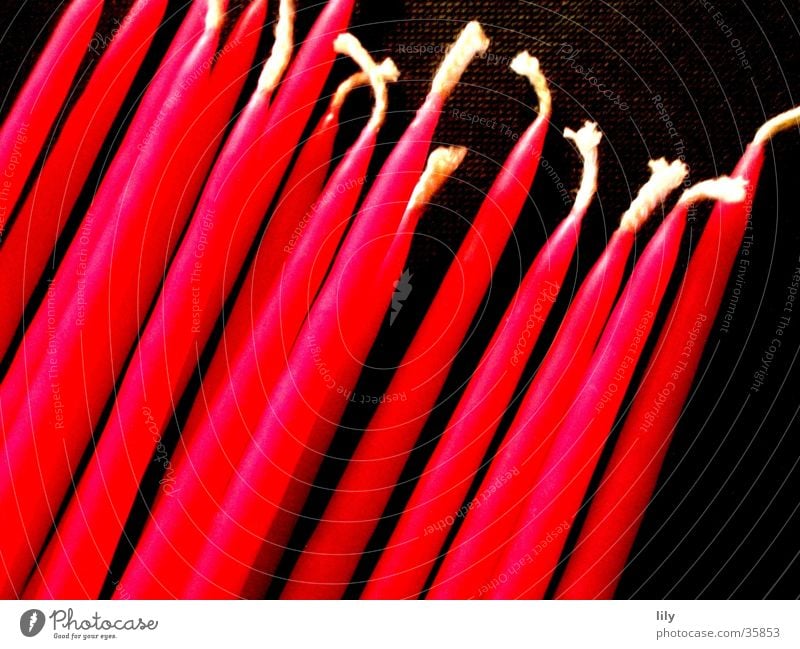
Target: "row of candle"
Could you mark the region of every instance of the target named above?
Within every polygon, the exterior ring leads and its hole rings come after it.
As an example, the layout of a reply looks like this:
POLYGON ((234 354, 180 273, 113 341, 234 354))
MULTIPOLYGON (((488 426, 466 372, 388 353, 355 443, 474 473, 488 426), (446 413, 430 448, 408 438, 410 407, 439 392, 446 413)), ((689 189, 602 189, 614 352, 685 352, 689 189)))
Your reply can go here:
MULTIPOLYGON (((385 317, 425 206, 467 153, 463 147, 429 148, 444 105, 467 66, 490 45, 479 24, 469 22, 444 57, 425 101, 367 189, 364 182, 387 111, 388 85, 400 74, 390 59, 377 63, 347 30, 354 0, 329 0, 297 52, 293 54, 294 1, 281 0, 272 51, 244 108, 227 129, 256 53, 267 10, 266 0, 252 0, 222 45, 225 0, 195 0, 155 74, 33 319, 27 323, 0 388, 3 460, 0 464, 0 502, 6 523, 0 543, 0 595, 39 598, 99 597, 149 464, 198 366, 221 313, 225 313, 223 333, 171 459, 176 484, 157 497, 119 585, 126 597, 263 597, 385 317), (373 115, 339 161, 332 160, 341 106, 350 92, 366 84, 374 91, 373 115), (306 140, 300 141, 338 53, 351 57, 361 70, 342 83, 306 140), (229 314, 224 310, 240 271, 245 279, 229 314), (267 214, 258 254, 247 260, 267 214), (91 455, 78 476, 75 471, 88 446, 91 455)), ((563 132, 583 158, 583 176, 572 209, 538 253, 495 331, 365 587, 364 598, 499 598, 544 597, 657 317, 676 263, 689 206, 700 200, 717 201, 680 286, 556 594, 561 597, 612 597, 700 360, 748 220, 767 141, 800 118, 797 108, 764 124, 731 176, 701 182, 684 192, 643 251, 626 283, 625 270, 639 228, 685 179, 686 165, 660 159, 578 291, 529 387, 519 384, 574 256, 582 222, 598 184, 598 125, 563 132), (456 512, 464 519, 454 536, 427 533, 456 512), (507 432, 499 423, 521 387, 521 405, 507 432), (695 341, 679 373, 674 366, 689 330, 695 341), (652 416, 651 404, 670 385, 664 407, 652 416), (469 491, 485 462, 490 465, 473 498, 469 491), (492 458, 485 455, 498 433, 502 438, 492 458)), ((282 593, 287 598, 342 597, 443 387, 525 204, 550 124, 551 92, 537 60, 524 51, 511 62, 513 71, 529 80, 538 98, 538 116, 514 145, 475 218, 386 392, 411 395, 407 402, 388 399, 379 405, 282 593)), ((22 189, 35 166, 19 165, 2 217, 0 351, 5 352, 167 8, 164 0, 137 0, 76 102, 26 197, 22 189)), ((0 130, 0 154, 7 163, 18 151, 18 131, 27 124, 25 161, 36 158, 67 95, 103 2, 72 1, 0 130)))

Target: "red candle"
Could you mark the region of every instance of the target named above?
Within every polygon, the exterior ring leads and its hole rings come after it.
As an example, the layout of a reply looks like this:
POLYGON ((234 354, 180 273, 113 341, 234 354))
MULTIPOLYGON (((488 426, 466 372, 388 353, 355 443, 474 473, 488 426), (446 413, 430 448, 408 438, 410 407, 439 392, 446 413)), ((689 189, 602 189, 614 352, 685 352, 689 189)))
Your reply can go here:
MULTIPOLYGON (((242 153, 235 146, 239 139, 234 135, 221 153, 189 228, 171 266, 159 299, 147 324, 115 400, 114 409, 95 451, 57 528, 25 592, 27 598, 77 599, 98 597, 144 473, 173 411, 172 404, 180 397, 221 307, 221 302, 214 303, 211 296, 225 295, 230 286, 221 286, 224 275, 225 250, 231 237, 232 219, 215 219, 220 212, 236 209, 235 197, 244 195, 247 179, 242 177, 242 167, 230 164, 240 159, 242 153)), ((236 56, 235 71, 240 75, 248 70, 255 54, 266 13, 266 0, 256 0, 242 15, 230 38, 237 45, 223 56, 236 56)), ((285 7, 281 17, 284 22, 293 20, 292 7, 285 7)), ((225 82, 237 82, 235 78, 227 77, 225 82)), ((290 40, 282 49, 291 50, 290 40)), ((263 212, 256 210, 253 221, 263 212)))
POLYGON ((407 395, 407 400, 388 399, 379 406, 309 544, 310 558, 325 555, 326 560, 314 566, 316 584, 295 584, 285 592, 288 598, 303 588, 313 589, 314 597, 336 598, 342 595, 359 559, 359 553, 370 537, 409 454, 440 391, 452 362, 481 302, 494 270, 525 202, 536 171, 550 116, 550 94, 536 59, 524 54, 516 60, 515 69, 531 79, 539 99, 539 116, 521 137, 504 164, 457 254, 427 314, 387 390, 386 395, 407 395))
MULTIPOLYGON (((418 597, 446 538, 442 529, 458 512, 499 424, 511 401, 523 370, 535 345, 551 307, 557 296, 576 247, 581 222, 596 190, 598 165, 597 150, 601 135, 590 121, 577 133, 565 128, 564 136, 575 140, 585 163, 581 186, 570 214, 549 239, 528 271, 467 387, 420 479, 384 551, 362 596, 366 599, 397 599, 418 597)), ((302 555, 287 590, 294 594, 303 592, 293 584, 313 582, 314 564, 328 561, 327 557, 313 556, 309 546, 307 554, 302 555)))
POLYGON ((728 280, 745 233, 764 156, 765 143, 778 130, 796 124, 800 115, 799 107, 767 122, 749 146, 733 172, 733 177, 745 180, 749 184, 745 202, 717 202, 694 253, 659 340, 616 445, 600 486, 592 499, 588 515, 575 550, 568 560, 566 570, 557 590, 557 597, 587 599, 612 598, 658 478, 670 442, 698 369, 702 353, 719 310, 728 280))
MULTIPOLYGON (((209 498, 214 505, 214 493, 224 489, 232 470, 230 458, 243 451, 251 435, 250 431, 241 421, 236 403, 229 400, 235 393, 231 386, 210 409, 211 419, 206 418, 207 405, 202 398, 195 404, 174 459, 176 483, 170 497, 157 499, 153 518, 144 531, 138 550, 123 578, 126 590, 139 596, 169 595, 174 593, 189 568, 187 561, 193 547, 203 542, 202 529, 196 525, 209 498), (182 549, 177 553, 171 544, 178 538, 182 549), (162 576, 159 583, 151 578, 153 571, 162 576), (220 428, 214 428, 225 417, 228 422, 220 428), (165 538, 163 532, 167 527, 170 531, 165 538), (204 507, 197 506, 198 498, 204 507)), ((336 196, 340 201, 324 201, 332 220, 327 222, 321 212, 309 223, 309 232, 315 228, 318 218, 320 226, 316 242, 312 239, 308 252, 292 255, 289 268, 295 269, 298 292, 309 278, 303 271, 313 259, 312 251, 319 249, 319 243, 335 223, 346 220, 358 197, 361 185, 351 184, 344 195, 336 189, 347 180, 347 174, 360 168, 365 174, 378 129, 385 113, 385 87, 383 75, 390 67, 386 65, 376 69, 377 94, 381 97, 374 118, 329 182, 331 196, 336 196)), ((259 389, 258 364, 244 363, 241 370, 253 378, 244 381, 254 389, 259 389)), ((293 318, 283 318, 280 311, 273 311, 282 301, 269 299, 263 304, 279 317, 272 324, 284 326, 293 318)), ((258 402, 247 401, 246 407, 258 414, 258 402)), ((248 354, 264 354, 260 345, 254 349, 247 347, 248 354)), ((280 297, 279 288, 266 290, 267 295, 280 297)), ((307 305, 298 317, 297 328, 302 323, 307 311, 307 305)), ((237 379, 244 380, 237 372, 237 379)))
POLYGON ((37 159, 67 96, 103 9, 103 0, 74 0, 67 8, 55 28, 31 73, 16 98, 0 130, 0 172, 2 179, 0 186, 0 242, 30 173, 37 159))
MULTIPOLYGON (((239 595, 262 548, 270 550, 271 529, 291 489, 306 476, 296 473, 310 465, 300 467, 318 419, 333 421, 332 411, 345 405, 358 375, 358 371, 380 326, 404 262, 408 236, 401 236, 397 247, 391 244, 398 232, 407 232, 401 218, 425 163, 427 149, 443 105, 469 62, 489 44, 478 24, 470 22, 448 54, 434 80, 428 98, 382 168, 340 250, 329 275, 293 347, 286 369, 269 395, 269 405, 227 491, 197 565, 197 571, 186 594, 195 597, 239 595), (375 268, 381 269, 375 280, 375 268)), ((277 554, 272 546, 274 561, 277 554)))
POLYGON ((612 313, 572 404, 562 404, 566 413, 539 474, 537 483, 525 504, 521 525, 494 569, 492 579, 481 588, 491 599, 542 598, 550 577, 557 564, 568 533, 580 506, 595 467, 650 331, 677 258, 689 204, 703 198, 744 199, 744 184, 727 177, 701 183, 686 191, 648 244, 612 313))
MULTIPOLYGON (((263 516, 260 497, 258 505, 247 492, 256 487, 271 501, 268 505, 269 527, 265 543, 256 538, 239 536, 240 525, 219 535, 212 527, 211 541, 200 556, 198 571, 207 576, 212 568, 224 581, 214 580, 213 588, 217 593, 228 592, 226 584, 234 582, 223 571, 216 548, 223 544, 239 554, 243 545, 250 546, 251 565, 259 571, 242 570, 236 584, 238 594, 253 595, 264 590, 282 552, 291 529, 286 521, 293 521, 300 508, 290 509, 287 505, 303 500, 293 493, 293 480, 302 480, 303 453, 311 444, 308 440, 313 432, 313 421, 298 407, 291 413, 301 425, 287 430, 305 430, 305 441, 298 446, 273 437, 258 441, 271 446, 266 452, 278 466, 279 475, 265 476, 264 481, 257 485, 252 480, 265 472, 255 466, 263 461, 258 455, 263 447, 252 445, 241 461, 239 469, 227 491, 221 512, 216 519, 231 517, 246 524, 250 530, 263 516), (273 489, 279 494, 273 501, 269 494, 273 489), (282 468, 290 464, 294 467, 290 472, 282 468)), ((372 340, 389 303, 393 284, 407 255, 414 229, 430 196, 463 159, 465 148, 439 148, 431 154, 428 166, 409 201, 396 233, 390 240, 385 255, 385 263, 378 270, 371 294, 383 308, 361 309, 356 318, 346 316, 342 308, 336 316, 329 307, 322 314, 338 317, 339 331, 353 332, 352 339, 372 340)), ((331 366, 342 386, 354 384, 358 372, 352 373, 346 363, 340 362, 331 366)), ((190 586, 189 597, 206 596, 209 586, 196 582, 190 586)), ((319 321, 320 311, 329 304, 316 302, 308 318, 313 324, 319 321)), ((282 399, 269 406, 276 409, 286 403, 282 399)), ((362 351, 354 365, 359 365, 367 351, 362 351)), ((295 376, 303 378, 301 372, 290 366, 295 376)), ((323 417, 321 407, 311 415, 323 417)), ((279 381, 273 397, 283 387, 279 381)))
POLYGON ((619 227, 601 256, 591 269, 566 314, 557 334, 524 397, 517 413, 473 500, 439 571, 429 594, 430 598, 466 599, 477 596, 479 589, 491 578, 491 571, 503 546, 497 539, 510 539, 518 525, 522 506, 536 482, 538 471, 565 410, 573 399, 619 291, 636 233, 652 212, 685 179, 686 167, 678 161, 668 164, 662 159, 651 163, 652 175, 623 216, 619 227))
POLYGON ((167 0, 138 0, 103 53, 83 92, 67 118, 55 144, 47 157, 42 170, 25 201, 7 238, 0 248, 0 276, 5 279, 0 285, 0 311, 6 315, 0 320, 0 357, 5 354, 27 303, 70 214, 154 36, 166 9, 167 0))
MULTIPOLYGON (((77 285, 85 286, 89 258, 89 246, 97 237, 97 215, 111 214, 124 209, 114 206, 119 202, 124 208, 126 201, 122 195, 125 187, 130 186, 129 193, 135 191, 136 182, 148 178, 149 170, 158 168, 149 164, 147 156, 166 155, 163 148, 153 151, 154 134, 164 126, 165 116, 174 114, 184 94, 175 81, 185 63, 187 52, 197 45, 207 52, 204 60, 200 53, 193 56, 195 69, 189 71, 187 67, 180 78, 192 95, 199 92, 199 80, 204 77, 208 64, 214 59, 211 50, 214 45, 206 37, 204 45, 199 43, 195 31, 199 23, 204 31, 207 18, 210 25, 221 16, 226 0, 208 0, 191 9, 147 89, 121 144, 95 196, 88 218, 84 218, 78 236, 84 235, 84 245, 73 244, 73 249, 80 248, 83 252, 83 260, 73 260, 76 265, 80 261, 82 272, 68 275, 62 270, 62 289, 49 295, 51 310, 58 310, 54 301, 56 297, 78 292, 77 285), (137 166, 144 171, 131 178, 131 170, 137 166)), ((48 339, 44 330, 29 326, 13 365, 5 377, 0 394, 0 406, 7 421, 20 416, 28 399, 29 376, 39 370, 48 351, 48 339), (27 369, 27 376, 20 366, 23 362, 27 369)), ((173 160, 172 164, 157 162, 177 178, 161 178, 163 188, 177 184, 181 188, 187 183, 179 178, 184 172, 183 167, 173 160)), ((85 287, 80 296, 82 311, 86 308, 85 287)), ((202 113, 203 119, 209 119, 213 112, 208 109, 202 113)), ((166 194, 166 189, 159 193, 152 191, 147 196, 166 194)), ((215 106, 220 106, 222 97, 216 97, 215 106)))
MULTIPOLYGON (((144 106, 143 119, 149 126, 143 141, 127 137, 66 255, 0 389, 0 401, 3 405, 5 445, 0 470, 0 505, 9 513, 0 543, 0 555, 7 569, 0 592, 8 596, 19 591, 71 481, 71 472, 83 452, 125 358, 161 276, 162 263, 142 263, 142 250, 158 259, 168 258, 173 220, 179 230, 213 156, 210 140, 227 120, 237 97, 236 89, 220 94, 209 81, 204 63, 214 56, 221 23, 211 19, 203 36, 186 59, 175 81, 175 93, 164 107, 144 106), (15 417, 5 419, 7 398, 21 388, 25 402, 15 417), (194 117, 215 98, 204 117, 194 117), (188 160, 197 164, 187 179, 188 160), (148 219, 151 210, 159 217, 148 219)), ((220 16, 218 5, 208 16, 220 16)))

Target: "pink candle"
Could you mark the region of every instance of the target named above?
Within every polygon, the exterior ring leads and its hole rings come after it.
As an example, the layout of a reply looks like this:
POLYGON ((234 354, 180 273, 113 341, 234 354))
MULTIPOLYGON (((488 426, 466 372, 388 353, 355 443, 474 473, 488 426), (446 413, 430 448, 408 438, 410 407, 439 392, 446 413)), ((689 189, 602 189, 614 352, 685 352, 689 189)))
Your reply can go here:
POLYGON ((19 93, 0 130, 0 172, 2 176, 0 190, 0 243, 4 237, 7 222, 11 217, 25 184, 67 96, 103 9, 103 0, 74 0, 67 8, 55 28, 31 73, 19 93))
MULTIPOLYGON (((418 597, 447 536, 438 527, 457 514, 500 422, 510 403, 522 373, 559 291, 574 252, 582 220, 596 189, 598 166, 597 149, 601 136, 592 122, 577 132, 565 128, 564 136, 575 140, 584 160, 583 180, 571 212, 549 239, 529 269, 470 381, 419 481, 363 594, 364 599, 384 598, 397 599, 418 597)), ((312 555, 309 548, 299 561, 294 573, 300 583, 313 582, 313 564, 326 562, 328 557, 312 555)), ((286 589, 296 594, 295 582, 290 582, 286 589)))
POLYGON ((694 253, 638 392, 635 398, 599 488, 593 497, 587 518, 557 591, 557 598, 612 598, 652 494, 674 431, 698 369, 702 353, 719 310, 728 280, 744 236, 764 157, 765 144, 777 131, 796 124, 800 118, 800 107, 769 120, 759 131, 733 172, 733 177, 745 180, 748 184, 747 199, 742 202, 719 202, 715 207, 694 253))
POLYGON ((538 481, 526 503, 519 528, 493 571, 492 580, 484 586, 487 598, 498 599, 524 598, 537 599, 543 597, 550 577, 557 564, 569 530, 574 520, 641 353, 654 324, 654 320, 677 259, 689 204, 701 198, 725 198, 731 200, 743 200, 744 184, 726 177, 698 184, 686 191, 648 244, 611 315, 572 405, 561 424, 539 474, 538 481))
MULTIPOLYGON (((339 113, 345 100, 352 90, 362 85, 370 85, 368 73, 358 72, 341 83, 331 100, 329 107, 302 148, 288 178, 259 246, 246 280, 223 331, 221 350, 204 376, 202 388, 205 400, 211 402, 219 389, 230 379, 234 359, 245 353, 248 345, 255 350, 264 347, 265 343, 256 344, 254 330, 260 320, 259 315, 269 308, 270 292, 263 288, 271 286, 290 256, 299 254, 300 241, 313 226, 309 221, 319 222, 319 210, 314 208, 325 188, 335 140, 339 129, 339 113)), ((348 187, 343 183, 349 178, 363 178, 372 155, 376 138, 385 117, 385 102, 377 101, 373 117, 347 155, 351 156, 336 173, 342 208, 350 203, 349 197, 360 195, 361 184, 357 187, 348 187), (357 164, 353 164, 352 157, 357 157, 357 164)), ((396 81, 398 72, 390 58, 381 63, 381 79, 386 82, 396 81)), ((326 271, 330 261, 324 251, 311 251, 316 256, 314 266, 326 271)), ((317 240, 338 243, 344 223, 336 223, 339 230, 317 240)), ((310 282, 304 290, 312 294, 318 287, 310 282)), ((354 204, 347 211, 352 212, 354 204)))
POLYGON ((306 476, 296 475, 319 418, 332 421, 331 412, 347 403, 346 390, 351 390, 391 300, 395 280, 401 273, 407 236, 401 236, 401 246, 391 246, 396 234, 410 229, 402 223, 403 213, 427 158, 427 149, 443 105, 469 62, 489 44, 477 22, 468 24, 450 51, 434 79, 428 98, 382 168, 340 250, 325 283, 293 347, 288 366, 270 394, 270 404, 227 491, 197 565, 197 572, 186 594, 195 597, 239 595, 262 548, 276 550, 280 543, 272 546, 270 532, 291 489, 306 476), (328 371, 319 372, 320 359, 328 371), (375 268, 381 270, 375 280, 375 268), (343 391, 336 399, 337 388, 343 391))
POLYGON ((662 202, 685 178, 687 169, 679 160, 669 164, 663 159, 649 163, 653 173, 622 218, 619 226, 602 255, 593 266, 568 310, 556 336, 525 395, 518 411, 478 491, 477 500, 469 510, 441 566, 428 596, 432 598, 465 599, 476 597, 489 580, 498 556, 519 525, 523 503, 535 485, 541 463, 546 456, 558 425, 571 404, 618 294, 636 232, 662 202))
MULTIPOLYGON (((76 466, 111 391, 118 372, 137 333, 138 325, 160 280, 163 263, 142 263, 142 251, 161 259, 168 257, 173 221, 179 230, 214 154, 211 141, 229 117, 239 91, 235 87, 219 94, 203 64, 214 56, 219 33, 222 7, 215 2, 209 6, 207 29, 184 62, 175 80, 175 92, 165 106, 143 105, 142 121, 148 125, 144 139, 127 136, 57 274, 0 389, 0 401, 3 405, 5 443, 0 470, 0 502, 7 515, 5 532, 0 539, 0 555, 6 568, 0 593, 18 593, 71 481, 71 471, 76 466), (7 398, 21 387, 24 401, 16 416, 5 418, 7 398), (159 218, 150 220, 151 209, 159 218)), ((141 130, 132 128, 129 134, 141 135, 141 130)))
MULTIPOLYGON (((337 199, 320 201, 323 207, 309 220, 308 229, 287 261, 280 278, 275 278, 266 290, 261 312, 256 316, 257 326, 253 331, 253 343, 244 345, 238 355, 232 359, 231 381, 223 384, 208 407, 204 391, 191 413, 174 459, 176 480, 175 493, 157 500, 152 521, 145 529, 137 552, 123 579, 129 592, 153 595, 157 593, 171 594, 185 580, 192 556, 204 541, 204 516, 213 511, 216 501, 221 498, 239 457, 244 451, 266 402, 260 391, 264 375, 259 375, 259 356, 264 353, 271 360, 281 356, 282 335, 290 329, 299 330, 308 312, 308 301, 301 299, 306 287, 323 280, 320 272, 313 278, 312 267, 316 254, 331 259, 338 240, 333 236, 330 243, 326 242, 329 233, 346 223, 359 197, 362 185, 357 183, 346 184, 353 174, 365 174, 386 109, 386 76, 396 79, 396 70, 391 62, 378 67, 370 60, 360 62, 373 71, 372 78, 377 99, 373 117, 356 143, 349 151, 329 181, 324 196, 337 199), (150 575, 154 570, 162 576, 158 583, 150 575), (177 541, 181 544, 179 553, 172 544, 177 541), (289 295, 299 298, 288 302, 289 295), (346 193, 338 190, 347 185, 346 193)), ((272 362, 265 370, 278 377, 282 365, 272 362)), ((224 366, 228 359, 218 354, 212 364, 224 366)))
MULTIPOLYGON (((221 154, 167 277, 159 299, 147 324, 115 400, 114 409, 94 453, 58 526, 25 592, 27 598, 77 599, 98 597, 144 473, 172 413, 172 404, 178 400, 188 381, 197 357, 221 308, 221 302, 214 304, 210 297, 225 293, 228 288, 220 285, 224 276, 224 250, 230 237, 231 220, 215 221, 216 214, 235 207, 235 196, 242 196, 242 188, 248 185, 241 166, 231 169, 230 160, 239 158, 241 154, 233 145, 239 140, 232 136, 221 154), (199 302, 202 308, 199 317, 193 307, 199 302), (203 282, 194 274, 204 270, 203 282)), ((256 0, 242 15, 230 37, 237 47, 227 51, 224 57, 234 56, 236 60, 232 69, 241 75, 252 65, 266 13, 266 1, 256 0)), ((292 23, 293 13, 290 7, 282 13, 282 20, 292 23)), ((235 78, 227 77, 225 82, 238 82, 235 78)), ((281 48, 291 50, 290 41, 281 48)), ((221 59, 217 66, 230 64, 221 59)))
POLYGON ((409 454, 439 393, 459 347, 479 307, 494 270, 525 202, 538 166, 538 160, 548 127, 551 107, 550 94, 536 59, 524 53, 515 62, 515 71, 529 78, 539 97, 539 115, 523 134, 505 162, 446 275, 429 310, 387 390, 388 395, 407 395, 407 400, 388 399, 379 406, 335 492, 310 542, 308 562, 314 557, 327 557, 313 566, 315 584, 300 584, 296 577, 284 596, 313 591, 313 597, 336 598, 343 593, 359 559, 359 554, 370 537, 409 454))

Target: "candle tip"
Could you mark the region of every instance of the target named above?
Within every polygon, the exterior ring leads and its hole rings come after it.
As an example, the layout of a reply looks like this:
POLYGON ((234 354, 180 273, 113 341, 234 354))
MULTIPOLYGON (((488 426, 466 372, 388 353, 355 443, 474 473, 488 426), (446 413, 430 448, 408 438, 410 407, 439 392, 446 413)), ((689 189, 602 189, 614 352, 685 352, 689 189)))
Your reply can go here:
POLYGON ((582 217, 596 193, 599 170, 598 148, 602 135, 596 123, 588 121, 576 132, 568 127, 564 129, 564 137, 574 142, 583 160, 583 169, 581 183, 569 216, 582 217))
POLYGON ((355 36, 349 33, 341 33, 334 42, 334 48, 336 52, 351 57, 360 67, 372 86, 375 97, 375 105, 369 127, 376 130, 381 127, 385 117, 388 103, 388 97, 387 82, 395 82, 399 77, 399 71, 393 61, 387 58, 379 66, 355 36))
POLYGON ((720 177, 699 182, 683 192, 679 200, 679 204, 688 204, 703 200, 711 200, 729 203, 737 203, 742 201, 746 198, 747 181, 742 178, 733 178, 726 176, 720 177))
POLYGON ((292 53, 294 33, 295 0, 281 0, 279 7, 279 15, 275 30, 275 38, 270 55, 264 66, 258 82, 257 92, 263 95, 271 93, 275 88, 286 69, 289 63, 292 53))
POLYGON ((528 51, 523 51, 514 58, 510 66, 513 71, 520 75, 528 78, 536 93, 539 104, 539 115, 549 115, 552 103, 551 95, 546 78, 542 72, 538 59, 530 55, 528 51))
POLYGON ((472 21, 463 29, 455 43, 451 46, 433 80, 431 91, 444 97, 449 96, 467 67, 476 55, 485 53, 489 44, 489 40, 486 36, 480 24, 476 21, 472 21))
POLYGON ((757 132, 753 140, 753 144, 763 144, 779 132, 787 129, 793 126, 800 126, 800 105, 773 117, 762 125, 757 132))
POLYGON ((664 157, 657 160, 651 160, 648 164, 651 170, 651 177, 640 189, 637 195, 626 212, 624 213, 620 223, 620 229, 636 232, 647 219, 657 205, 663 202, 669 194, 683 182, 688 172, 686 165, 678 159, 669 164, 664 157))
POLYGON ((426 205, 461 164, 467 152, 466 147, 460 146, 438 147, 430 155, 426 166, 415 188, 409 203, 407 211, 420 209, 426 205))

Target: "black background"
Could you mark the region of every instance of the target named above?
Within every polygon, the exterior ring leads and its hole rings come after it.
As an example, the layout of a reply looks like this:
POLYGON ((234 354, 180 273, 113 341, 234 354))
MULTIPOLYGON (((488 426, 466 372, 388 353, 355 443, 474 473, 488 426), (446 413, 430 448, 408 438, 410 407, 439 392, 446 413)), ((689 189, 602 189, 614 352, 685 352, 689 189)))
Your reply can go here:
MULTIPOLYGON (((520 133, 535 116, 535 97, 527 83, 508 69, 508 61, 523 48, 539 58, 553 90, 552 128, 543 155, 570 188, 578 184, 579 165, 575 152, 558 133, 566 126, 576 128, 589 118, 602 128, 600 191, 585 221, 577 259, 550 323, 559 321, 577 283, 601 250, 638 187, 646 180, 648 158, 685 156, 694 181, 730 171, 747 143, 765 119, 800 102, 800 12, 796 3, 729 1, 634 2, 489 0, 454 2, 431 0, 364 0, 358 4, 353 30, 376 57, 391 55, 404 75, 390 90, 390 116, 381 138, 387 145, 396 140, 424 96, 441 55, 437 48, 451 42, 466 20, 479 19, 492 40, 489 55, 471 65, 448 107, 495 119, 510 133, 520 133), (627 105, 627 110, 602 95, 573 68, 578 64, 588 68, 627 105), (678 135, 671 134, 653 100, 659 94, 678 135)), ((617 596, 628 598, 796 598, 800 593, 798 506, 798 371, 795 365, 800 339, 800 313, 794 314, 781 349, 758 393, 751 392, 754 374, 772 338, 800 252, 799 132, 781 134, 770 147, 753 214, 753 258, 729 333, 713 328, 695 390, 679 428, 617 596)), ((440 143, 467 145, 468 158, 425 217, 410 261, 414 289, 395 325, 382 333, 358 390, 379 395, 407 344, 470 221, 514 141, 505 133, 471 124, 446 112, 436 137, 440 143)), ((447 418, 462 386, 535 252, 568 209, 552 179, 540 171, 525 212, 496 274, 487 299, 405 474, 406 486, 398 490, 371 547, 379 549, 447 418)), ((51 0, 5 1, 0 10, 2 115, 28 72, 61 6, 51 0)), ((291 545, 302 547, 370 412, 355 405, 347 416, 291 545)), ((184 2, 172 2, 173 16, 160 33, 127 105, 132 107, 179 20, 184 2)), ((346 148, 370 110, 370 99, 364 91, 348 103, 339 147, 346 148)), ((97 31, 106 34, 131 3, 111 0, 97 31)), ((703 209, 689 229, 679 266, 681 271, 708 211, 703 209)), ((302 35, 319 9, 319 2, 299 2, 298 30, 302 35)), ((128 531, 134 539, 148 504, 145 498, 131 519, 128 531)), ((80 218, 103 167, 100 163, 74 216, 80 218)), ((353 68, 344 62, 337 64, 331 88, 353 68)), ((368 553, 355 580, 366 578, 373 560, 368 553)), ((547 345, 541 345, 525 375, 528 380, 547 345)), ((295 554, 288 551, 280 571, 288 575, 295 554)), ((656 226, 650 223, 639 238, 639 250, 656 226)), ((116 563, 122 568, 128 549, 122 547, 116 563)), ((116 133, 109 137, 107 152, 113 151, 116 133)), ((68 227, 60 249, 75 230, 68 227)), ((356 582, 347 595, 358 595, 356 582)))

